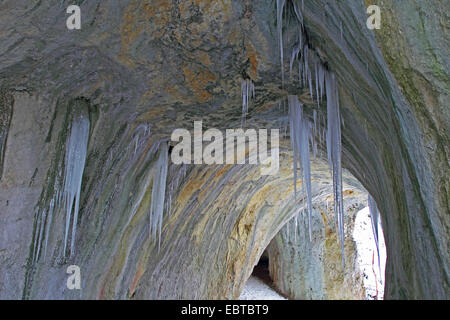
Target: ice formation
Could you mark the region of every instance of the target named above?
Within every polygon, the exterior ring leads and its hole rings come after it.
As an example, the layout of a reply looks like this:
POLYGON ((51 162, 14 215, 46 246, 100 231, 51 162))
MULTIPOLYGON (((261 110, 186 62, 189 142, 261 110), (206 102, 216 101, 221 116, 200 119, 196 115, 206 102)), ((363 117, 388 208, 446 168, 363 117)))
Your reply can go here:
POLYGON ((342 184, 341 153, 341 127, 339 101, 338 94, 338 90, 336 85, 336 81, 334 73, 327 72, 325 76, 327 105, 327 132, 326 139, 328 159, 333 181, 334 207, 337 231, 338 232, 342 255, 342 262, 344 266, 344 213, 343 207, 342 184))
POLYGON ((248 108, 250 99, 254 97, 255 93, 253 80, 249 79, 244 79, 246 80, 242 80, 241 86, 242 106, 242 113, 243 121, 248 113, 248 108))
POLYGON ((369 194, 368 197, 368 205, 370 214, 372 229, 374 237, 377 252, 378 262, 378 267, 380 270, 380 260, 379 239, 378 225, 379 217, 379 213, 376 202, 375 201, 373 197, 369 194))
POLYGON ((137 127, 135 131, 134 144, 135 142, 134 153, 135 155, 137 151, 138 150, 142 147, 142 146, 147 140, 147 139, 151 134, 151 128, 149 124, 145 123, 140 123, 137 127))
POLYGON ((172 170, 171 169, 172 172, 171 177, 172 175, 171 181, 168 186, 167 199, 167 201, 165 201, 165 210, 166 212, 170 212, 172 200, 173 199, 176 192, 182 183, 185 178, 187 173, 188 165, 183 163, 184 164, 179 165, 175 165, 171 166, 172 170))
POLYGON ((284 6, 286 2, 286 0, 277 0, 277 31, 279 39, 280 58, 281 62, 281 66, 282 84, 284 83, 284 54, 283 45, 282 22, 282 18, 284 6))
POLYGON ((58 201, 61 197, 60 194, 62 193, 59 186, 61 177, 61 174, 59 174, 55 181, 54 190, 56 190, 52 196, 50 200, 49 205, 42 210, 39 206, 38 208, 37 206, 35 215, 36 217, 36 221, 33 242, 32 258, 31 260, 33 263, 38 261, 41 255, 41 251, 44 250, 44 260, 48 252, 47 251, 48 242, 50 235, 50 230, 55 210, 59 210, 58 201))
POLYGON ((162 223, 164 210, 166 187, 167 173, 168 169, 168 147, 167 142, 162 142, 159 149, 159 153, 153 178, 152 194, 149 218, 150 226, 150 234, 155 241, 158 234, 158 248, 160 248, 161 232, 162 223))
POLYGON ((46 257, 47 253, 48 240, 50 235, 50 228, 53 217, 53 213, 55 208, 55 200, 53 199, 51 199, 49 208, 49 212, 46 223, 45 241, 44 252, 44 258, 46 257))
POLYGON ((69 239, 70 227, 72 227, 70 248, 69 257, 74 251, 75 239, 80 203, 80 196, 82 181, 86 158, 90 127, 90 123, 87 110, 83 108, 75 109, 73 117, 70 134, 66 146, 66 155, 63 194, 63 201, 66 211, 66 218, 64 242, 64 256, 66 253, 69 239))
POLYGON ((32 262, 37 262, 41 255, 41 251, 44 250, 44 259, 46 256, 47 248, 50 235, 50 230, 53 219, 54 213, 61 210, 65 211, 65 218, 63 252, 63 257, 70 257, 74 251, 76 234, 80 204, 80 197, 82 182, 86 159, 90 128, 90 123, 88 111, 84 106, 78 104, 72 115, 72 118, 70 123, 68 137, 65 144, 64 173, 62 175, 62 161, 58 164, 58 168, 53 187, 53 191, 50 196, 48 204, 43 208, 37 207, 33 241, 32 262))
MULTIPOLYGON (((299 82, 304 87, 308 87, 310 96, 314 99, 313 92, 315 91, 317 104, 319 108, 322 96, 325 92, 327 103, 327 118, 326 131, 323 125, 322 133, 317 126, 318 121, 316 112, 313 113, 314 125, 304 117, 301 104, 295 96, 289 96, 288 100, 290 116, 290 122, 291 143, 294 154, 294 180, 297 180, 297 157, 300 161, 302 177, 306 190, 309 214, 311 209, 311 186, 309 160, 309 139, 315 156, 317 149, 314 138, 318 136, 320 142, 326 141, 328 160, 333 181, 334 208, 338 237, 341 249, 343 267, 345 266, 344 255, 344 216, 342 192, 341 143, 341 122, 338 92, 335 75, 327 69, 314 51, 305 40, 306 40, 303 16, 297 1, 292 2, 298 25, 298 42, 293 46, 290 63, 290 72, 292 73, 294 62, 298 61, 299 82), (313 90, 313 75, 314 70, 315 90, 313 90)), ((286 0, 277 0, 277 27, 281 59, 282 80, 284 84, 284 68, 282 22, 283 11, 286 0)))
POLYGON ((289 116, 290 122, 291 145, 293 150, 294 164, 294 188, 296 194, 297 168, 297 161, 300 160, 300 173, 302 181, 302 184, 306 190, 309 226, 309 231, 310 241, 312 238, 311 216, 312 204, 311 177, 310 164, 310 141, 313 140, 311 129, 313 124, 303 115, 303 106, 298 99, 298 97, 293 95, 288 95, 289 116))

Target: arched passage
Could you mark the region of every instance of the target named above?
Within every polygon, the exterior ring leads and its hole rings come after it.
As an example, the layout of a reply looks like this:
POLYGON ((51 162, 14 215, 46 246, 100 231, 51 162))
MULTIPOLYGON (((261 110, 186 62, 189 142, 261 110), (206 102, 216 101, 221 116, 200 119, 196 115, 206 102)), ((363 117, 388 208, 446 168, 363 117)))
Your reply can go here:
MULTIPOLYGON (((243 3, 239 1, 199 1, 192 11, 191 1, 161 2, 151 10, 140 1, 125 1, 121 7, 108 6, 107 2, 92 0, 87 9, 102 13, 102 18, 91 18, 91 26, 80 33, 68 33, 57 26, 64 25, 64 15, 56 17, 52 2, 41 2, 27 9, 27 16, 13 5, 2 15, 1 24, 14 31, 0 35, 5 48, 1 61, 1 108, 8 116, 1 124, 2 149, 1 202, 2 268, 0 298, 80 298, 64 288, 66 264, 76 264, 86 271, 84 298, 157 298, 174 297, 211 298, 236 296, 262 249, 290 217, 293 206, 289 163, 285 163, 278 178, 269 179, 258 177, 257 170, 238 166, 207 168, 199 166, 189 171, 189 183, 182 186, 164 221, 162 247, 158 250, 147 229, 152 186, 150 177, 156 161, 156 141, 167 140, 175 128, 191 128, 194 120, 201 119, 210 126, 222 129, 239 127, 241 122, 240 82, 244 73, 253 79, 256 96, 249 108, 247 123, 260 127, 272 127, 286 115, 272 104, 290 93, 314 104, 307 93, 288 81, 282 86, 274 0, 243 3), (95 127, 90 134, 81 193, 81 207, 73 255, 67 259, 61 254, 65 223, 55 223, 47 236, 48 258, 28 264, 37 248, 32 236, 40 214, 34 214, 47 193, 53 186, 49 184, 60 168, 55 164, 65 140, 63 114, 71 100, 81 98, 97 110, 95 127)), ((448 298, 449 251, 448 246, 448 99, 446 63, 446 34, 434 16, 442 17, 448 10, 439 2, 410 1, 406 10, 397 1, 384 1, 386 19, 381 30, 375 33, 365 27, 365 1, 305 1, 302 12, 309 43, 334 74, 338 82, 342 121, 342 163, 375 199, 381 212, 387 245, 386 298, 448 298), (428 47, 437 48, 430 57, 428 47)), ((64 221, 64 214, 56 213, 55 221, 64 221)), ((287 34, 295 35, 290 25, 286 25, 287 34)))

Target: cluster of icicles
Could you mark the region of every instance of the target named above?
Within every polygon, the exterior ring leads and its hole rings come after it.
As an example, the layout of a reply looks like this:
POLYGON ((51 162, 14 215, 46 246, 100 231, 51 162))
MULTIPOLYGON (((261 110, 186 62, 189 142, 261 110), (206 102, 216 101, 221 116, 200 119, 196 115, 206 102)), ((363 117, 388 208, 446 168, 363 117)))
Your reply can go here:
MULTIPOLYGON (((47 248, 51 226, 55 212, 62 210, 65 214, 65 221, 63 251, 64 258, 70 257, 74 252, 78 219, 80 208, 80 197, 83 175, 86 159, 90 127, 90 123, 87 109, 79 107, 73 115, 66 144, 64 168, 64 175, 61 175, 61 168, 55 180, 54 193, 47 206, 42 210, 37 207, 37 216, 33 243, 32 262, 37 262, 43 253, 44 259, 47 255, 47 248)), ((158 235, 158 247, 160 246, 161 230, 164 209, 168 209, 165 199, 168 164, 168 145, 166 141, 160 141, 151 148, 150 153, 157 153, 156 167, 148 173, 145 191, 153 181, 151 206, 149 212, 149 222, 150 236, 155 240, 158 235)), ((134 155, 141 146, 150 133, 149 125, 143 124, 136 128, 136 135, 133 141, 134 155)), ((186 169, 184 165, 174 178, 174 183, 179 184, 186 174, 186 169)), ((171 187, 169 194, 169 202, 175 187, 171 187)), ((139 204, 143 198, 143 194, 137 202, 139 204)))
MULTIPOLYGON (((310 148, 315 156, 317 152, 316 137, 322 142, 324 134, 326 140, 328 160, 333 181, 334 206, 336 225, 342 256, 342 263, 344 267, 344 216, 342 190, 341 149, 341 134, 339 98, 335 75, 325 67, 323 63, 304 39, 306 39, 303 21, 303 16, 297 1, 291 1, 294 11, 298 26, 297 42, 292 49, 289 67, 291 77, 295 62, 298 62, 298 80, 301 86, 308 87, 311 98, 315 97, 319 108, 324 95, 326 96, 327 112, 327 130, 321 132, 318 128, 317 110, 313 110, 313 122, 304 114, 303 105, 295 95, 288 95, 290 135, 294 158, 294 185, 296 194, 297 164, 299 164, 301 179, 306 195, 309 226, 309 238, 312 239, 312 228, 311 223, 312 201, 310 159, 310 148), (312 89, 315 83, 315 90, 312 89)), ((277 0, 277 28, 279 40, 282 80, 284 84, 284 54, 282 26, 283 11, 287 0, 277 0)))
POLYGON ((176 191, 186 177, 188 165, 184 164, 171 166, 171 179, 169 184, 167 185, 169 175, 168 171, 169 167, 169 161, 168 144, 164 140, 160 145, 158 153, 158 157, 155 170, 152 176, 153 182, 151 203, 149 215, 150 234, 155 242, 158 237, 158 250, 160 249, 161 243, 161 231, 164 212, 170 212, 173 197, 176 191))
POLYGON ((63 200, 66 210, 66 219, 64 243, 64 252, 66 252, 68 241, 69 229, 72 225, 70 255, 74 252, 75 239, 80 203, 80 195, 83 175, 87 151, 89 136, 90 124, 88 115, 86 110, 86 113, 81 112, 75 115, 72 124, 71 131, 67 145, 63 195, 63 200), (73 207, 75 201, 75 207, 73 207))
MULTIPOLYGON (((319 108, 325 94, 326 98, 327 124, 325 129, 319 130, 318 110, 313 110, 313 123, 304 115, 303 104, 299 101, 297 96, 288 95, 290 136, 294 159, 294 186, 296 194, 297 166, 299 162, 303 188, 306 194, 309 226, 309 237, 312 241, 311 213, 312 209, 311 174, 310 167, 310 148, 315 158, 317 151, 316 137, 321 144, 326 141, 328 161, 333 182, 334 206, 336 225, 341 251, 343 268, 345 266, 344 253, 344 221, 342 173, 341 158, 342 149, 341 140, 341 123, 338 90, 334 73, 329 71, 304 39, 306 39, 302 12, 297 1, 291 1, 298 25, 297 42, 292 49, 289 66, 291 77, 295 62, 298 62, 298 80, 301 86, 309 88, 309 96, 313 99, 315 94, 317 104, 319 108), (313 82, 316 86, 313 91, 313 82)), ((284 82, 284 53, 282 25, 283 11, 288 0, 277 0, 277 31, 279 39, 282 84, 284 82)), ((378 235, 378 226, 379 212, 375 200, 369 195, 368 203, 369 205, 372 225, 378 257, 378 265, 380 266, 378 235)), ((297 215, 294 222, 297 226, 297 215)), ((342 35, 342 23, 341 25, 341 37, 342 35)), ((304 4, 302 0, 302 10, 304 4)))
POLYGON ((46 255, 47 247, 50 234, 50 229, 55 210, 63 209, 66 213, 63 252, 64 257, 70 256, 74 251, 76 233, 80 204, 80 197, 83 173, 84 172, 90 128, 90 122, 87 108, 79 107, 74 112, 66 145, 65 159, 64 168, 65 166, 62 187, 60 181, 61 177, 59 174, 56 179, 54 188, 55 192, 47 207, 40 212, 36 221, 32 260, 36 263, 41 255, 41 248, 44 247, 44 258, 46 255), (69 241, 70 236, 70 248, 68 248, 69 241))

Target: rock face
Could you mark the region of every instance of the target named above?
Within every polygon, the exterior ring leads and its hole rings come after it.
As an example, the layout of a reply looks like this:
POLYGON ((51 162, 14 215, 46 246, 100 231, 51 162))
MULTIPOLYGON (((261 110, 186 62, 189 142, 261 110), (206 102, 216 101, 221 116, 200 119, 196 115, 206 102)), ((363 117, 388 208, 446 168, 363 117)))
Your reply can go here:
MULTIPOLYGON (((241 127, 240 83, 244 76, 253 79, 256 95, 250 104, 246 128, 278 128, 287 115, 282 102, 288 93, 298 95, 311 118, 314 103, 306 90, 288 78, 282 88, 274 1, 129 0, 116 3, 98 0, 78 1, 82 14, 82 30, 66 29, 66 9, 61 1, 4 0, 0 5, 0 250, 0 299, 90 299, 175 298, 210 299, 237 298, 259 257, 275 235, 303 206, 303 200, 295 201, 292 174, 292 152, 286 139, 281 142, 279 175, 262 177, 258 165, 169 165, 165 209, 160 246, 150 235, 148 218, 158 146, 177 128, 193 129, 193 120, 202 120, 205 128, 229 129, 241 127), (68 133, 76 108, 87 108, 90 122, 88 149, 81 190, 81 203, 72 255, 64 251, 66 212, 62 206, 55 206, 63 177, 68 133), (73 263, 81 268, 82 291, 66 289, 66 268, 73 263)), ((385 298, 449 298, 449 122, 449 48, 448 15, 450 3, 443 1, 372 1, 382 9, 382 29, 372 32, 366 28, 365 4, 362 0, 344 1, 304 1, 303 15, 309 43, 337 76, 342 118, 343 165, 375 199, 381 212, 387 250, 385 298)), ((321 194, 322 187, 330 181, 323 153, 312 164, 314 197, 321 194)), ((317 289, 311 297, 349 297, 317 289)), ((294 26, 287 22, 283 29, 292 36, 294 26)), ((292 39, 286 36, 286 53, 292 48, 292 39)))
POLYGON ((327 208, 326 201, 332 202, 332 196, 328 194, 329 199, 322 199, 314 204, 313 217, 313 238, 311 242, 307 233, 308 220, 304 214, 299 215, 296 226, 294 219, 285 225, 269 244, 268 249, 270 275, 275 285, 280 292, 291 299, 365 299, 365 289, 363 285, 363 275, 357 262, 357 249, 352 237, 356 213, 365 206, 367 199, 367 193, 363 192, 357 188, 346 185, 344 191, 345 229, 346 233, 345 250, 345 265, 343 269, 339 245, 337 239, 334 216, 331 207, 327 208))

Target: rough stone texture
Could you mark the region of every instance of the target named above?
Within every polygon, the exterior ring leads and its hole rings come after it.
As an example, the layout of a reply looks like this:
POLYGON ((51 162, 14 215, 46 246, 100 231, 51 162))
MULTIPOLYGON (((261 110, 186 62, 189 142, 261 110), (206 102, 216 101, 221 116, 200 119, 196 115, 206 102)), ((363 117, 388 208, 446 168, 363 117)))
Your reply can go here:
MULTIPOLYGON (((49 1, 7 0, 0 4, 0 67, 1 111, 13 100, 12 117, 8 128, 0 193, 0 298, 236 298, 263 249, 302 204, 294 204, 289 147, 285 147, 279 176, 261 177, 255 166, 190 166, 188 177, 174 187, 173 203, 164 218, 162 247, 159 251, 148 235, 148 220, 152 183, 150 178, 158 142, 169 137, 174 128, 192 128, 194 120, 203 119, 205 128, 233 128, 241 126, 240 83, 243 75, 250 76, 255 83, 256 97, 250 104, 247 127, 277 128, 287 113, 276 105, 286 94, 298 94, 307 105, 307 115, 312 113, 312 101, 306 92, 289 80, 282 89, 275 23, 275 5, 273 0, 249 1, 232 0, 76 1, 82 9, 82 30, 73 32, 66 29, 66 2, 57 0, 49 1), (79 98, 90 106, 91 128, 75 254, 68 260, 61 259, 65 216, 60 209, 54 214, 46 253, 36 264, 30 261, 39 210, 49 205, 60 169, 67 132, 67 119, 79 98), (77 293, 66 289, 66 269, 72 263, 81 267, 83 289, 77 293), (151 126, 151 135, 143 135, 139 125, 151 126), (140 146, 135 154, 136 138, 140 146)), ((448 3, 444 1, 411 2, 381 1, 383 29, 374 33, 365 27, 366 15, 363 0, 343 1, 305 1, 304 16, 309 41, 338 79, 343 121, 343 164, 375 198, 381 213, 387 247, 386 298, 449 298, 449 244, 448 82, 448 3), (338 30, 342 21, 343 38, 338 30)), ((0 135, 6 134, 2 113, 0 135)), ((171 168, 170 184, 173 178, 179 168, 171 168)), ((287 34, 293 34, 291 25, 286 25, 287 34)))
MULTIPOLYGON (((356 245, 352 237, 356 213, 367 204, 367 194, 354 186, 344 185, 344 206, 345 214, 344 218, 345 234, 345 266, 343 270, 340 248, 338 243, 332 206, 327 207, 326 202, 333 203, 332 195, 313 204, 313 238, 311 242, 308 233, 308 220, 305 214, 298 216, 297 228, 293 219, 273 238, 268 247, 269 263, 270 274, 276 288, 283 294, 291 299, 362 299, 366 296, 361 272, 357 262, 357 254, 356 245)), ((352 178, 347 176, 347 180, 352 178)))
MULTIPOLYGON (((423 280, 423 273, 414 275, 414 286, 414 290, 436 291, 430 297, 449 297, 449 265, 450 261, 449 238, 450 217, 449 198, 450 169, 449 165, 450 91, 449 73, 450 67, 449 52, 450 44, 449 21, 450 3, 445 1, 419 1, 415 0, 406 2, 390 1, 372 1, 383 6, 383 22, 386 26, 376 32, 377 40, 388 66, 410 107, 397 111, 404 120, 399 122, 400 128, 406 142, 405 147, 411 158, 410 170, 414 172, 409 181, 406 174, 403 180, 408 190, 421 194, 416 206, 412 205, 407 191, 405 196, 409 215, 416 218, 411 218, 411 245, 418 251, 417 258, 408 263, 408 269, 417 264, 424 270, 434 265, 442 265, 442 270, 433 270, 433 280, 423 280), (414 118, 419 128, 416 132, 410 122, 410 118, 414 118), (422 227, 426 228, 424 232, 419 231, 422 227), (430 258, 430 250, 435 252, 430 258)), ((392 273, 401 274, 401 270, 388 262, 386 288, 387 296, 409 296, 409 292, 399 292, 401 287, 394 279, 398 277, 392 273)), ((389 249, 388 256, 408 253, 389 249)))
POLYGON ((287 299, 280 295, 275 291, 268 285, 263 281, 256 277, 251 276, 247 281, 245 286, 238 300, 285 300, 287 299))
POLYGON ((12 106, 13 108, 13 100, 10 94, 4 92, 0 92, 0 180, 3 173, 3 169, 4 157, 6 149, 6 145, 11 121, 13 111, 12 106))

